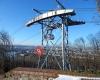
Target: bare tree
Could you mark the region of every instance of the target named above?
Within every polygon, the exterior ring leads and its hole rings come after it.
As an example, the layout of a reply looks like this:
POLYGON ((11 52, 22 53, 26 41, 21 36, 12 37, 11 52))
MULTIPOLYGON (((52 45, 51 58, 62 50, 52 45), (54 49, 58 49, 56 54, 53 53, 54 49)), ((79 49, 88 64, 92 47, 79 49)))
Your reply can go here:
POLYGON ((89 35, 88 38, 91 49, 94 54, 98 54, 99 52, 99 40, 93 35, 89 35))
POLYGON ((96 34, 94 37, 94 35, 90 35, 89 37, 88 35, 88 39, 90 44, 90 48, 93 58, 93 64, 92 64, 95 70, 96 70, 100 69, 100 65, 99 67, 100 63, 100 46, 99 35, 97 38, 96 34))
POLYGON ((0 34, 0 71, 1 73, 5 71, 5 69, 9 68, 7 64, 9 64, 10 54, 9 52, 11 51, 12 43, 8 34, 9 33, 7 33, 3 31, 1 31, 0 34))
POLYGON ((78 49, 81 54, 84 50, 85 52, 85 42, 84 38, 80 37, 81 38, 76 39, 74 43, 74 45, 77 49, 77 51, 78 49))

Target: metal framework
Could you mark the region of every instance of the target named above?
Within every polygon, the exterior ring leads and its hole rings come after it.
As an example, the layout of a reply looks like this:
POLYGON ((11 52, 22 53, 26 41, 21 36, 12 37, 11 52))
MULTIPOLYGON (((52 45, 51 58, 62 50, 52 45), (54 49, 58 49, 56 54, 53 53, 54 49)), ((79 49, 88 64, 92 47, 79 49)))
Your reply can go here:
MULTIPOLYGON (((36 24, 34 23, 38 23, 42 25, 41 29, 42 35, 42 45, 46 47, 46 52, 45 50, 46 55, 44 61, 43 61, 41 66, 39 67, 42 68, 43 68, 44 64, 47 68, 48 66, 48 59, 49 55, 52 55, 57 63, 60 69, 64 70, 69 69, 67 70, 71 70, 71 66, 68 58, 69 56, 68 51, 69 53, 68 38, 68 26, 71 26, 83 24, 86 22, 78 21, 74 21, 70 19, 70 17, 76 15, 74 10, 72 9, 65 9, 65 7, 57 0, 56 1, 61 7, 61 9, 55 11, 55 10, 50 11, 43 13, 38 10, 34 9, 33 10, 38 13, 40 14, 40 15, 34 18, 28 22, 27 21, 26 26, 31 27, 29 26, 36 24), (54 43, 53 41, 55 37, 54 38, 53 32, 55 29, 59 29, 61 32, 61 42, 62 44, 60 48, 58 48, 58 52, 55 47, 56 47, 56 45, 59 40, 59 39, 54 43), (63 61, 59 62, 59 59, 58 61, 56 56, 58 55, 60 56, 61 54, 61 60, 63 61), (52 46, 48 44, 51 43, 52 45, 52 46), (44 43, 45 41, 45 45, 44 43)), ((39 60, 40 62, 40 59, 39 60)))

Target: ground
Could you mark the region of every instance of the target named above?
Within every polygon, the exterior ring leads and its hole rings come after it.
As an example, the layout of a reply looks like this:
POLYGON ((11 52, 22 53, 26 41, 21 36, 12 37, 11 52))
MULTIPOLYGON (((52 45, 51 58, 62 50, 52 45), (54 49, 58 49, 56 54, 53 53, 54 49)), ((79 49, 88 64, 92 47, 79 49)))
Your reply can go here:
POLYGON ((0 74, 0 80, 3 80, 4 79, 4 75, 2 74, 0 74))

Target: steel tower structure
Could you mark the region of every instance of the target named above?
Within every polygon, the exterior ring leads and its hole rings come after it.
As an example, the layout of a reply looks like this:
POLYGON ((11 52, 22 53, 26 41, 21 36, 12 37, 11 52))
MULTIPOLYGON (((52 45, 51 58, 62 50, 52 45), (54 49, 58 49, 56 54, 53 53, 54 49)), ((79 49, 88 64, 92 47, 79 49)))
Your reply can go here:
POLYGON ((74 10, 72 9, 67 9, 57 0, 55 1, 60 5, 61 9, 48 11, 44 13, 40 12, 39 10, 33 9, 35 12, 39 13, 39 16, 34 17, 33 19, 26 23, 26 26, 29 27, 32 25, 35 25, 33 24, 38 23, 42 25, 41 29, 42 31, 42 45, 45 46, 46 48, 46 52, 45 50, 46 55, 44 60, 41 66, 40 65, 40 69, 41 67, 42 69, 45 64, 47 68, 48 64, 47 66, 48 62, 48 56, 51 55, 53 56, 58 65, 60 69, 64 70, 68 69, 71 70, 71 66, 68 58, 69 57, 69 53, 68 38, 68 26, 71 26, 85 24, 85 22, 81 21, 75 21, 71 20, 70 16, 71 18, 71 16, 75 16, 76 14, 74 10), (57 51, 56 48, 53 48, 56 46, 56 42, 55 45, 53 42, 54 38, 53 31, 56 29, 60 29, 61 31, 61 38, 62 36, 61 40, 62 38, 61 43, 62 43, 59 51, 58 50, 59 54, 58 55, 62 55, 60 56, 62 61, 60 63, 58 59, 57 61, 56 55, 57 57, 57 51), (49 47, 49 43, 51 42, 52 46, 50 45, 49 47), (44 45, 44 41, 46 42, 45 45, 44 45))

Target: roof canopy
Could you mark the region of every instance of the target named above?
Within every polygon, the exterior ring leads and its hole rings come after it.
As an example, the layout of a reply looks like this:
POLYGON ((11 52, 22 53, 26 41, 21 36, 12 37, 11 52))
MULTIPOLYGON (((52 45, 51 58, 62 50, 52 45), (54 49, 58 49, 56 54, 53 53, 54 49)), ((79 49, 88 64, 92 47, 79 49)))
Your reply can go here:
POLYGON ((33 24, 43 20, 46 19, 57 16, 70 15, 71 16, 75 15, 75 11, 72 9, 60 9, 62 10, 50 11, 49 11, 45 13, 41 14, 38 16, 34 18, 27 23, 26 22, 26 26, 31 26, 33 24))

